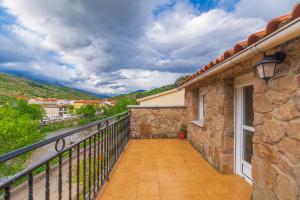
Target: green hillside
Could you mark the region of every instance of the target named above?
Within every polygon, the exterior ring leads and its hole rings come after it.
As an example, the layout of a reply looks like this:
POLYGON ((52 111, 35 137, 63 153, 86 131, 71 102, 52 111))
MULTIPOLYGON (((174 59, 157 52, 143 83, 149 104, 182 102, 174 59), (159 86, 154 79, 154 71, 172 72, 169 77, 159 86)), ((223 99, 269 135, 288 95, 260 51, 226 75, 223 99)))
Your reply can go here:
POLYGON ((21 78, 16 76, 0 73, 0 103, 2 103, 13 98, 20 97, 32 97, 55 98, 78 99, 97 99, 97 97, 90 95, 85 93, 68 87, 51 85, 38 83, 33 81, 21 78))

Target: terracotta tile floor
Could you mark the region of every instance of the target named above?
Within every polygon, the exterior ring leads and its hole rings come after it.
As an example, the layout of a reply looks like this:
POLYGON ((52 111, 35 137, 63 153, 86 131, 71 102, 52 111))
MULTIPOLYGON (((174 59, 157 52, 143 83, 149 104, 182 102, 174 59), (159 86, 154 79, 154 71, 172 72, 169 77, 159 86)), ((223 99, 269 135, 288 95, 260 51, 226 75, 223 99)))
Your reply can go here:
POLYGON ((127 148, 121 157, 114 171, 111 176, 110 182, 106 184, 98 199, 101 200, 191 200, 245 200, 250 198, 251 190, 251 186, 238 176, 228 175, 221 175, 212 168, 188 142, 170 139, 147 139, 145 140, 130 140, 127 148))

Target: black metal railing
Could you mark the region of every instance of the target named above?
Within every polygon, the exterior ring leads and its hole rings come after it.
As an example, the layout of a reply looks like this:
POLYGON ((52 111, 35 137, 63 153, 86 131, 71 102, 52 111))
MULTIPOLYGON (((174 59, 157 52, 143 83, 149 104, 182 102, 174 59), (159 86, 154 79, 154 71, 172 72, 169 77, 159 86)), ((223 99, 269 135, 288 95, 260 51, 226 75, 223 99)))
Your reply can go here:
POLYGON ((12 164, 14 159, 21 155, 31 152, 37 152, 42 148, 49 145, 56 150, 53 153, 40 161, 35 163, 18 173, 6 178, 0 182, 0 199, 10 200, 11 199, 47 199, 70 199, 96 199, 98 194, 106 181, 109 179, 109 176, 116 162, 128 141, 130 136, 130 113, 126 112, 106 119, 95 122, 50 138, 7 154, 0 156, 0 164, 8 163, 12 164), (75 134, 93 128, 87 135, 75 142, 66 142, 66 138, 71 137, 75 134))

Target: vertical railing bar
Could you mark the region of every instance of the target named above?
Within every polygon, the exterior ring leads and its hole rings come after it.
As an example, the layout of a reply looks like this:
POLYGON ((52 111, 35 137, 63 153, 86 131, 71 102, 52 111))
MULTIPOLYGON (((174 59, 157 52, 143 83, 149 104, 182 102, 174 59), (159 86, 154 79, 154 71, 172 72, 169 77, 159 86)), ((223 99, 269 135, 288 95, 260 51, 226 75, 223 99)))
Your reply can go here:
POLYGON ((106 128, 106 180, 108 180, 108 174, 109 168, 108 170, 109 166, 109 128, 110 127, 106 128))
POLYGON ((122 150, 120 151, 123 151, 124 139, 125 123, 125 119, 123 122, 123 130, 121 134, 121 148, 122 150))
POLYGON ((5 188, 4 200, 10 200, 10 186, 6 187, 5 188))
POLYGON ((104 132, 102 129, 101 134, 101 187, 103 183, 104 172, 103 167, 104 169, 104 132))
POLYGON ((112 128, 112 169, 114 167, 115 161, 115 146, 114 142, 115 140, 114 136, 115 130, 115 123, 112 128))
POLYGON ((120 133, 121 131, 120 130, 122 129, 121 124, 121 122, 119 122, 119 129, 117 137, 118 139, 117 138, 118 142, 117 140, 118 152, 117 150, 118 157, 119 159, 120 145, 120 133))
POLYGON ((104 177, 103 176, 104 179, 104 183, 106 179, 106 156, 107 158, 106 151, 106 130, 108 129, 104 129, 103 134, 103 138, 104 142, 103 147, 104 160, 103 165, 103 171, 104 175, 103 173, 104 177))
POLYGON ((106 177, 106 129, 104 129, 103 134, 103 141, 104 139, 103 143, 104 141, 103 148, 103 152, 104 156, 103 161, 104 159, 103 166, 103 173, 104 177, 103 178, 105 179, 103 179, 105 183, 106 177))
POLYGON ((76 182, 77 180, 76 185, 77 185, 76 188, 76 199, 79 200, 80 198, 80 193, 79 195, 80 191, 80 144, 78 144, 77 147, 77 162, 76 177, 76 182))
POLYGON ((59 170, 58 185, 58 199, 61 200, 62 200, 62 154, 60 154, 59 157, 59 170))
POLYGON ((120 126, 120 122, 118 122, 118 128, 117 135, 117 139, 116 143, 118 144, 116 144, 117 148, 117 156, 119 159, 119 134, 120 126))
POLYGON ((97 136, 98 139, 97 144, 97 191, 99 191, 99 184, 100 186, 99 181, 100 172, 99 174, 100 161, 99 163, 100 157, 100 135, 98 131, 97 136))
POLYGON ((45 177, 46 175, 45 180, 46 178, 45 189, 45 198, 46 200, 50 200, 50 166, 48 161, 46 164, 46 172, 45 177))
POLYGON ((93 148, 94 146, 93 157, 94 155, 93 164, 94 162, 93 167, 93 198, 95 198, 96 194, 96 135, 94 135, 94 144, 93 148))
POLYGON ((33 176, 32 172, 28 174, 28 200, 33 200, 33 176))
POLYGON ((92 154, 91 156, 92 152, 91 150, 92 148, 92 143, 91 139, 92 139, 90 136, 89 141, 89 156, 88 160, 89 164, 88 169, 88 199, 90 200, 91 194, 91 158, 92 154))
POLYGON ((68 178, 69 184, 69 200, 72 200, 72 147, 69 151, 69 180, 68 178))
POLYGON ((84 152, 83 159, 83 196, 85 200, 86 194, 86 140, 84 140, 84 148, 83 152, 84 150, 83 154, 84 152))
POLYGON ((108 145, 109 143, 108 150, 109 154, 107 155, 109 155, 108 160, 108 172, 110 175, 111 165, 111 140, 112 128, 112 124, 109 128, 108 139, 108 145))
POLYGON ((97 135, 98 139, 97 144, 97 154, 98 152, 97 157, 97 191, 99 191, 100 183, 99 181, 100 177, 99 178, 100 174, 99 171, 100 165, 99 160, 100 162, 100 132, 98 132, 97 135))

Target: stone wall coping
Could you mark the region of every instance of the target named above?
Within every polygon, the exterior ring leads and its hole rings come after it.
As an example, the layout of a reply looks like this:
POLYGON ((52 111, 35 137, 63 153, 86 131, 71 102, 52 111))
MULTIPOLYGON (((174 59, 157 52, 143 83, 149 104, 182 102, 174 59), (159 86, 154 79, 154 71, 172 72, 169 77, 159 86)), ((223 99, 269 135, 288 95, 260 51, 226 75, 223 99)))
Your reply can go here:
POLYGON ((150 108, 148 109, 155 108, 186 108, 186 106, 184 105, 154 105, 148 106, 150 105, 146 106, 148 105, 141 106, 143 105, 130 105, 126 107, 130 109, 134 108, 132 109, 138 108, 136 109, 141 108, 150 108))

